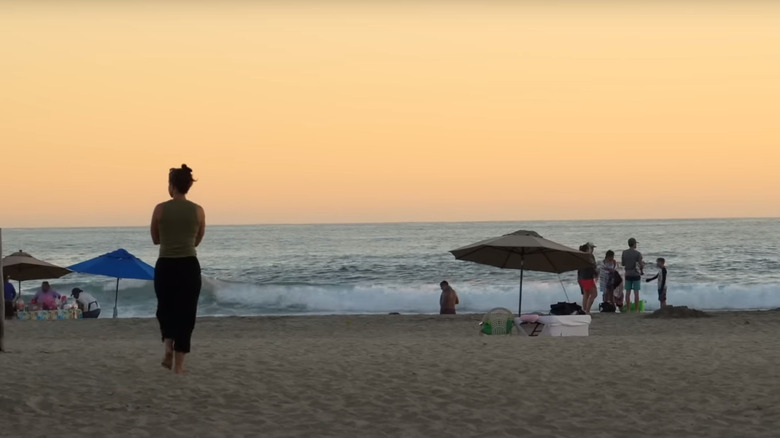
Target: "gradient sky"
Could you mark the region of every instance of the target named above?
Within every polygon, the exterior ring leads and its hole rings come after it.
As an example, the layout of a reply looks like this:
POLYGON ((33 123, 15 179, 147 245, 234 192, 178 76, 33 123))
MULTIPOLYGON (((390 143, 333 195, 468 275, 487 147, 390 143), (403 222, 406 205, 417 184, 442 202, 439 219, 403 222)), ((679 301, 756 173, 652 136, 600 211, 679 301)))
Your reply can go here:
POLYGON ((780 5, 766 1, 698 2, 357 2, 169 2, 39 2, 4 3, 0 13, 0 227, 146 225, 154 204, 167 198, 167 169, 187 162, 198 180, 189 197, 205 207, 210 224, 724 217, 780 216, 780 122, 780 5))

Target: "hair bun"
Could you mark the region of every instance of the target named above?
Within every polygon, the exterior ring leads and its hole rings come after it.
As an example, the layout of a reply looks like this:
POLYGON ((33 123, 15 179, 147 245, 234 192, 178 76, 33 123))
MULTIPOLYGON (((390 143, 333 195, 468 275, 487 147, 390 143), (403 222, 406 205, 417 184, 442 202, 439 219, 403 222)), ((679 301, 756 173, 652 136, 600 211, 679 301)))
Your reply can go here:
POLYGON ((187 166, 186 164, 182 164, 181 169, 186 171, 191 174, 192 173, 192 169, 187 166))

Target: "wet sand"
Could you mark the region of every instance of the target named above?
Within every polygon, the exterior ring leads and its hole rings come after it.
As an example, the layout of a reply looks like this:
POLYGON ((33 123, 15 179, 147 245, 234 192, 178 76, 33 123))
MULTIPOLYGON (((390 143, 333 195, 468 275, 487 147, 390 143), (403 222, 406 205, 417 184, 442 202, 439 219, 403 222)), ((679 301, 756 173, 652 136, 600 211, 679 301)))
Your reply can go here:
POLYGON ((664 320, 617 314, 595 315, 589 338, 530 338, 523 336, 478 336, 477 325, 481 315, 433 316, 386 315, 229 318, 204 318, 198 320, 186 376, 177 376, 159 366, 162 352, 154 319, 55 321, 11 321, 6 324, 6 353, 1 355, 0 436, 51 436, 356 437, 522 436, 545 437, 775 437, 780 429, 780 312, 717 312, 712 318, 664 320))

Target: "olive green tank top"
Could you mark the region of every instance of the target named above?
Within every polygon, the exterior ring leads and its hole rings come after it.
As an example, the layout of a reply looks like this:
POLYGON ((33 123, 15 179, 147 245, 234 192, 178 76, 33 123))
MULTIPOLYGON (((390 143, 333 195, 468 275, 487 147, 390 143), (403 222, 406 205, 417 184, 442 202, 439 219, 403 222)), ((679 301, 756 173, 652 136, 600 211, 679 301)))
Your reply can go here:
POLYGON ((162 216, 159 223, 160 245, 159 257, 166 258, 178 258, 196 256, 195 240, 199 229, 199 224, 197 212, 198 205, 188 200, 170 200, 163 203, 162 216))

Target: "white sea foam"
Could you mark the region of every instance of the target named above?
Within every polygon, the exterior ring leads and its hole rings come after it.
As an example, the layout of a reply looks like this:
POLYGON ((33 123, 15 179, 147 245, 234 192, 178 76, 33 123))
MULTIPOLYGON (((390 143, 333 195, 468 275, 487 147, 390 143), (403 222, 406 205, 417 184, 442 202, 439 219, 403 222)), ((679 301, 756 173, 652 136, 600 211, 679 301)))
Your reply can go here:
MULTIPOLYGON (((429 284, 409 285, 324 286, 302 285, 260 285, 209 280, 202 296, 201 315, 317 314, 366 313, 438 313, 439 290, 429 284)), ((699 284, 683 284, 670 287, 668 294, 668 304, 681 305, 707 310, 767 309, 780 308, 780 284, 750 286, 699 284)), ((518 307, 518 286, 487 286, 455 285, 460 295, 459 312, 482 312, 494 307, 505 307, 515 311, 518 307)), ((523 300, 523 312, 548 312, 550 304, 567 300, 567 296, 560 284, 529 282, 524 285, 523 300)), ((124 308, 123 316, 153 316, 153 299, 147 293, 142 301, 120 294, 120 306, 124 308)), ((647 310, 658 309, 657 294, 651 283, 641 294, 641 298, 647 301, 647 310)), ((569 301, 580 302, 581 298, 578 287, 572 283, 565 285, 569 301)))
MULTIPOLYGON (((200 315, 324 314, 355 313, 437 313, 439 292, 435 284, 322 285, 258 284, 225 281, 204 277, 200 311, 200 315)), ((740 285, 691 283, 687 284, 669 284, 668 303, 674 305, 684 305, 698 309, 713 310, 766 309, 780 308, 780 284, 740 285)), ((452 282, 460 296, 459 312, 482 312, 494 307, 506 307, 516 312, 518 306, 518 284, 495 285, 452 282)), ((581 302, 579 287, 572 282, 564 282, 566 293, 560 283, 528 281, 524 284, 523 301, 523 312, 546 312, 551 304, 561 301, 581 302)), ((152 282, 136 280, 121 280, 119 298, 120 317, 154 317, 156 302, 152 282)), ((77 285, 91 291, 105 308, 113 308, 115 281, 103 279, 92 283, 71 283, 67 287, 77 285)), ((659 307, 654 283, 644 284, 641 298, 647 301, 647 310, 653 310, 659 307)))
MULTIPOLYGON (((448 250, 482 239, 521 229, 532 229, 553 240, 574 247, 586 241, 595 241, 600 255, 607 249, 619 250, 625 246, 627 237, 636 237, 648 263, 658 256, 667 258, 669 269, 669 303, 704 309, 770 309, 780 307, 780 261, 776 252, 780 244, 780 221, 773 219, 680 221, 629 221, 344 225, 211 227, 199 251, 204 277, 199 314, 204 315, 240 315, 348 313, 438 313, 439 281, 448 279, 461 294, 460 312, 481 312, 498 306, 517 311, 519 273, 456 260, 448 250)), ((20 248, 50 262, 66 266, 121 247, 153 264, 158 249, 150 244, 147 227, 107 229, 87 229, 3 230, 8 248, 20 248)), ((119 284, 119 316, 154 317, 156 300, 152 282, 122 279, 119 284)), ((522 307, 527 312, 548 310, 550 304, 567 299, 555 275, 527 272, 522 307)), ((56 289, 65 293, 78 286, 95 295, 105 310, 114 306, 116 279, 73 274, 51 282, 56 289)), ((568 290, 568 301, 581 301, 573 272, 561 276, 568 290)), ((651 311, 658 306, 654 283, 643 284, 642 297, 651 311)), ((32 281, 23 283, 25 298, 41 285, 32 281)))

